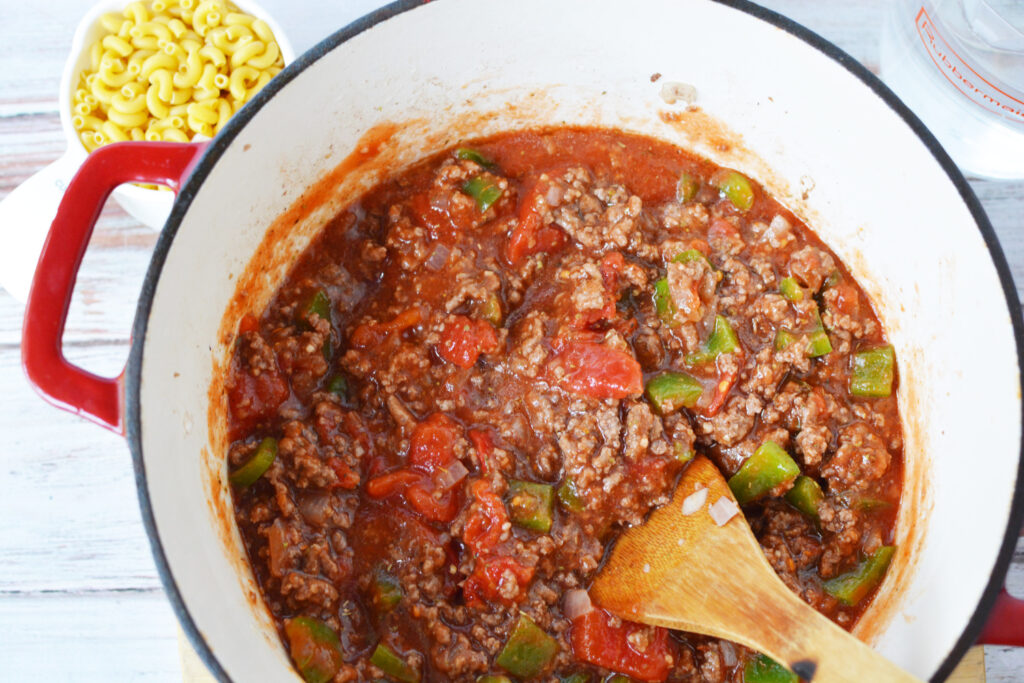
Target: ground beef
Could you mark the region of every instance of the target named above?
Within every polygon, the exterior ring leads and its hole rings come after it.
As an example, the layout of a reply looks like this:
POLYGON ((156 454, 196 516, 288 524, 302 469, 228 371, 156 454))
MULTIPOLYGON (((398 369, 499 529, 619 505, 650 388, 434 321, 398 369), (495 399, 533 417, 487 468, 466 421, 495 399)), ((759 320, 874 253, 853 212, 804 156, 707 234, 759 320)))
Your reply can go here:
POLYGON ((722 169, 661 143, 619 133, 567 129, 511 134, 429 158, 376 187, 339 215, 301 258, 268 307, 243 319, 226 383, 232 442, 227 454, 237 521, 257 582, 287 646, 305 618, 334 631, 340 645, 330 673, 335 683, 395 677, 374 664, 374 649, 384 648, 424 681, 475 681, 480 675, 504 673, 496 663, 520 620, 529 619, 555 646, 541 681, 585 671, 596 681, 617 672, 655 680, 736 683, 753 652, 718 639, 633 624, 597 609, 590 620, 569 620, 562 611, 566 592, 589 586, 616 535, 668 501, 681 472, 696 455, 708 456, 728 478, 770 441, 786 451, 823 493, 812 514, 793 502, 794 479, 779 482, 743 508, 770 565, 796 595, 847 628, 867 604, 845 606, 828 593, 827 582, 892 540, 902 474, 902 438, 896 397, 862 400, 847 392, 852 353, 885 342, 868 300, 839 263, 803 224, 754 184, 752 206, 735 204, 717 188, 722 169), (649 383, 663 372, 685 373, 700 390, 688 403, 658 403, 649 383), (270 438, 277 455, 254 480, 244 476, 270 438), (606 659, 626 647, 657 673, 637 674, 628 662, 606 659), (580 635, 600 626, 616 641, 595 647, 580 635), (825 334, 833 350, 811 354, 810 340, 825 334), (785 276, 801 285, 799 296, 778 291, 785 276), (680 190, 682 174, 697 180, 695 193, 680 190))

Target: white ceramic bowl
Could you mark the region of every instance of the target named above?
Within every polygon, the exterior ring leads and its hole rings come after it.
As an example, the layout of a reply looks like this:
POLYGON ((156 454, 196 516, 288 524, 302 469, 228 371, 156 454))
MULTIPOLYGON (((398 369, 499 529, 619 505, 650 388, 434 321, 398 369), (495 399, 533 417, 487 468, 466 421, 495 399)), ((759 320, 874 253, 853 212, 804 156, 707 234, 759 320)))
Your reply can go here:
MULTIPOLYGON (((61 127, 68 142, 68 152, 80 162, 88 154, 72 124, 71 103, 79 76, 89 65, 89 48, 104 32, 98 20, 103 15, 110 12, 119 12, 128 4, 128 0, 102 0, 95 4, 83 18, 76 29, 69 55, 61 77, 59 102, 61 127)), ((164 190, 149 189, 133 185, 123 185, 114 191, 113 196, 129 214, 144 224, 154 229, 162 228, 174 201, 173 194, 164 190)), ((273 32, 286 65, 294 61, 294 51, 283 31, 273 18, 255 2, 248 0, 229 0, 242 11, 265 21, 273 32)))
MULTIPOLYGON (((296 676, 253 581, 233 518, 225 468, 225 402, 221 378, 241 314, 262 309, 296 256, 335 212, 387 172, 451 142, 517 127, 573 123, 617 127, 670 141, 753 176, 812 226, 868 292, 898 354, 905 439, 905 484, 897 531, 899 551, 878 596, 855 630, 898 664, 922 677, 942 680, 977 637, 999 590, 1022 522, 1020 310, 1008 269, 990 226, 967 184, 934 139, 879 81, 843 52, 785 18, 740 0, 635 0, 519 0, 513 13, 500 0, 404 0, 350 25, 299 58, 226 127, 191 171, 185 150, 171 165, 186 180, 159 241, 141 296, 126 377, 100 381, 66 364, 59 352, 60 303, 68 297, 76 264, 56 243, 44 253, 28 309, 23 347, 29 376, 50 399, 127 433, 135 457, 142 510, 165 586, 185 629, 212 671, 225 680, 296 680, 296 676), (699 112, 668 104, 658 95, 666 80, 695 85, 699 112)), ((76 244, 89 236, 73 209, 88 196, 74 186, 53 230, 76 244)), ((101 171, 98 159, 82 175, 101 171)))
MULTIPOLYGON (((100 0, 84 15, 77 26, 61 76, 59 95, 59 116, 67 147, 63 156, 30 178, 6 197, 0 206, 0 242, 5 246, 0 255, 0 285, 18 300, 25 300, 38 255, 62 194, 88 154, 72 124, 72 100, 81 72, 89 67, 89 48, 104 31, 97 20, 105 13, 121 11, 130 0, 100 0)), ((114 189, 113 196, 128 213, 143 224, 156 230, 163 227, 174 200, 172 192, 127 184, 114 189)), ((263 8, 251 0, 230 0, 240 10, 264 20, 270 27, 278 43, 285 65, 294 61, 294 50, 280 26, 263 8)))

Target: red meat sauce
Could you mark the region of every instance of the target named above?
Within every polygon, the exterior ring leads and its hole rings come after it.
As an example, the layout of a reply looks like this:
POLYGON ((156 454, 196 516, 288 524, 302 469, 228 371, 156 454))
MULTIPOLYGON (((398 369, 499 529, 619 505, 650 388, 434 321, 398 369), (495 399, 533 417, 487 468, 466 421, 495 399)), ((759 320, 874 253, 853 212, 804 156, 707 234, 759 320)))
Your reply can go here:
POLYGON ((299 260, 267 309, 243 319, 227 383, 232 437, 228 470, 239 473, 268 436, 276 440, 277 456, 253 484, 233 487, 237 520, 257 582, 299 669, 308 680, 474 680, 487 674, 555 680, 576 673, 595 681, 614 673, 649 681, 739 681, 754 652, 709 638, 624 622, 599 608, 570 619, 563 611, 567 592, 586 588, 618 533, 667 499, 693 452, 707 454, 728 478, 767 440, 777 442, 824 492, 813 518, 785 498, 793 482, 784 482, 743 508, 771 564, 794 593, 845 628, 852 627, 871 595, 847 606, 824 587, 892 541, 902 479, 902 439, 896 396, 863 398, 850 394, 853 354, 884 344, 883 331, 862 289, 814 234, 753 181, 739 198, 721 189, 728 172, 671 145, 617 131, 569 128, 504 134, 437 153, 372 189, 335 218, 299 260), (665 370, 686 371, 703 389, 694 406, 656 409, 643 387, 665 370), (524 615, 553 643, 524 675, 502 657, 524 615), (739 347, 697 365, 686 358, 707 348, 718 317, 726 319, 739 347), (811 357, 804 342, 818 329, 827 335, 832 351, 811 357), (802 290, 800 302, 780 296, 780 282, 790 276, 802 290), (799 340, 780 350, 774 343, 781 328, 799 340), (395 657, 381 669, 380 646, 395 657))

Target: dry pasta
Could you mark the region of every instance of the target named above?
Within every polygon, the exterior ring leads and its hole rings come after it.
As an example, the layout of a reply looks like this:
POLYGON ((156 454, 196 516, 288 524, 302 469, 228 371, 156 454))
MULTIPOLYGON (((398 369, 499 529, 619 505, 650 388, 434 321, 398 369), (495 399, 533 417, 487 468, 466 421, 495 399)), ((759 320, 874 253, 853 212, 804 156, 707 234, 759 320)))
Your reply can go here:
POLYGON ((113 142, 132 140, 188 142, 199 136, 213 137, 236 111, 284 67, 279 46, 266 23, 242 12, 225 0, 153 0, 132 2, 120 13, 109 13, 97 20, 104 33, 88 50, 90 68, 81 74, 72 99, 72 123, 87 152, 113 142))

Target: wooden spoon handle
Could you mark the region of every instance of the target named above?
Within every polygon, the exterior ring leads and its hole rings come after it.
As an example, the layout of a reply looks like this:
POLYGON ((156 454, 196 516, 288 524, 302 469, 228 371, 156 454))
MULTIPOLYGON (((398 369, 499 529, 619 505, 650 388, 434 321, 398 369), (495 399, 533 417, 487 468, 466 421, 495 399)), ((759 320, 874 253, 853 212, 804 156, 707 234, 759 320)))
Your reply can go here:
POLYGON ((784 594, 775 594, 780 604, 772 606, 778 611, 779 619, 773 622, 784 627, 772 631, 764 630, 758 636, 757 649, 776 660, 787 665, 802 678, 813 683, 861 683, 865 681, 884 683, 921 683, 919 679, 897 667, 870 647, 826 618, 787 590, 784 594))

